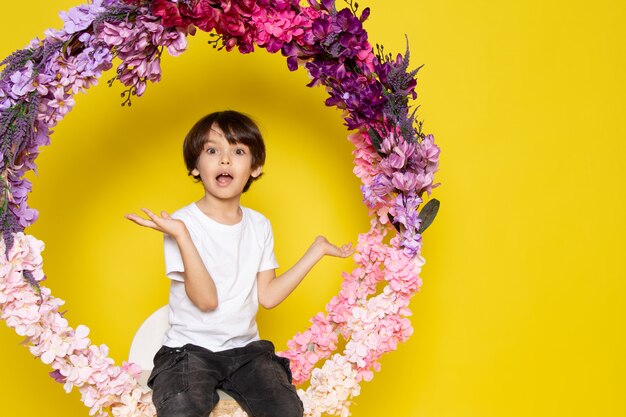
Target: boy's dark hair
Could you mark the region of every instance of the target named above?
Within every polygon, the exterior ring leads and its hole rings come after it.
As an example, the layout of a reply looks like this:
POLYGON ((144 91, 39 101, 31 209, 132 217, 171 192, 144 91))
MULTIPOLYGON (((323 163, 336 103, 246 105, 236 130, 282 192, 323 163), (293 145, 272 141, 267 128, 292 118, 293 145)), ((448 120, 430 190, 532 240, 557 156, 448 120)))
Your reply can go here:
MULTIPOLYGON (((252 170, 264 165, 266 155, 264 142, 258 127, 250 117, 237 111, 227 110, 209 114, 201 119, 194 125, 186 136, 183 145, 183 154, 186 166, 188 170, 188 175, 193 176, 196 181, 201 181, 200 175, 195 176, 191 173, 196 167, 197 160, 202 151, 207 140, 210 129, 214 124, 221 129, 225 137, 230 144, 241 143, 247 146, 250 150, 252 158, 252 170)), ((255 178, 251 176, 245 186, 243 192, 248 190, 252 182, 260 178, 262 174, 255 178)))

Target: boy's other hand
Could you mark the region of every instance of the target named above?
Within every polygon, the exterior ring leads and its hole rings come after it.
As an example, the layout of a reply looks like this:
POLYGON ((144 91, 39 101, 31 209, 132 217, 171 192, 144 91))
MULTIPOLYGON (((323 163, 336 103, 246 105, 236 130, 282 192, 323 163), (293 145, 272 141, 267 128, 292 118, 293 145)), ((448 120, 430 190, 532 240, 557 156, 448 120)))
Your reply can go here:
POLYGON ((313 246, 318 247, 322 254, 332 256, 338 257, 345 258, 353 254, 354 250, 352 247, 352 243, 345 244, 340 247, 335 245, 331 243, 323 236, 319 236, 314 240, 313 246))
POLYGON ((128 214, 124 216, 126 218, 141 226, 148 227, 159 231, 169 235, 176 239, 189 233, 183 221, 171 218, 166 211, 161 211, 161 218, 146 208, 141 209, 150 219, 146 219, 136 214, 128 214))

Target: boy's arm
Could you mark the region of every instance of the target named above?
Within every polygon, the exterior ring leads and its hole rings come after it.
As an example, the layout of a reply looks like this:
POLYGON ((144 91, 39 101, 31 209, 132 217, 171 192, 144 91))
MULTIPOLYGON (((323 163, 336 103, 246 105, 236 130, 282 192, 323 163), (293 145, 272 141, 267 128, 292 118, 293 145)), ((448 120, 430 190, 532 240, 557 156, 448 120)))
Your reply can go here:
POLYGON ((192 303, 202 311, 211 311, 216 309, 218 305, 217 289, 213 280, 206 268, 198 252, 184 223, 180 220, 172 218, 164 211, 161 212, 162 217, 159 217, 146 208, 142 209, 150 218, 150 221, 132 213, 124 217, 142 226, 148 227, 165 233, 172 237, 176 242, 180 251, 184 269, 183 274, 186 293, 192 303))
POLYGON ((184 271, 182 273, 184 277, 185 292, 194 305, 203 312, 212 311, 218 307, 217 289, 213 280, 206 268, 189 234, 185 226, 185 232, 182 236, 174 237, 180 251, 184 267, 184 271))
POLYGON ((294 290, 316 263, 320 261, 325 255, 340 257, 344 258, 351 255, 353 251, 351 244, 348 244, 338 247, 330 243, 325 237, 318 236, 302 257, 288 270, 276 278, 274 269, 258 272, 257 277, 258 295, 259 303, 265 308, 269 309, 278 305, 294 290))

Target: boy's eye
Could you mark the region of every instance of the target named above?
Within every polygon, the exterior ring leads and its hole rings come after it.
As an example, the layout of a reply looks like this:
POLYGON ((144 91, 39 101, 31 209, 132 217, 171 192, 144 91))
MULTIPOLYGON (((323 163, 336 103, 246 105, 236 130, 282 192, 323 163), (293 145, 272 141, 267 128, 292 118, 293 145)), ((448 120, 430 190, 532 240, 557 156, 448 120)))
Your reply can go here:
POLYGON ((243 155, 245 154, 245 150, 240 148, 239 148, 235 150, 235 153, 238 155, 243 155))
POLYGON ((207 153, 211 154, 215 154, 217 152, 215 148, 207 148, 207 153))

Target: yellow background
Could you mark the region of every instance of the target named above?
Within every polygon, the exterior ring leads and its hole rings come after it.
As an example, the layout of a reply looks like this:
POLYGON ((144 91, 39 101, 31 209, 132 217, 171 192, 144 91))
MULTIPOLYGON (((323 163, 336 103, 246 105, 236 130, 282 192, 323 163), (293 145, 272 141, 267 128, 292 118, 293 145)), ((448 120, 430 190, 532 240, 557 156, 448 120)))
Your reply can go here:
MULTIPOLYGON (((412 302, 415 336, 382 360, 382 371, 363 388, 352 409, 353 416, 487 417, 540 416, 626 416, 625 276, 623 269, 625 209, 625 3, 618 1, 436 1, 364 0, 374 10, 366 26, 372 42, 384 44, 389 52, 404 52, 404 33, 410 38, 413 66, 425 64, 418 79, 420 115, 442 149, 439 181, 444 184, 433 193, 443 203, 438 217, 424 237, 424 287, 412 302)), ((120 108, 122 85, 106 88, 107 73, 96 88, 77 98, 77 106, 56 129, 52 146, 42 149, 30 204, 40 210, 40 220, 26 231, 45 241, 44 266, 52 293, 66 301, 70 323, 90 326, 94 343, 106 343, 118 363, 125 359, 134 331, 151 312, 166 302, 168 280, 163 275, 162 240, 158 233, 132 225, 122 215, 145 207, 172 211, 201 197, 201 189, 186 177, 180 151, 182 137, 197 118, 216 109, 233 108, 255 115, 266 137, 269 151, 265 177, 245 196, 244 203, 268 215, 275 229, 277 258, 282 266, 290 266, 318 233, 338 242, 354 240, 369 224, 351 165, 350 147, 339 111, 323 106, 324 90, 306 88, 305 72, 289 73, 282 57, 261 52, 249 55, 213 51, 203 33, 190 41, 190 51, 177 58, 165 57, 162 82, 151 86, 130 108, 120 108)), ((1 345, 0 411, 3 416, 87 416, 87 409, 47 376, 48 368, 32 358, 13 331, 0 324, 1 345)), ((338 290, 340 270, 350 270, 351 262, 326 258, 283 305, 259 316, 262 335, 281 347, 338 290)), ((35 0, 3 3, 0 56, 5 56, 48 28, 61 26, 57 11, 66 10, 78 2, 35 0)))

